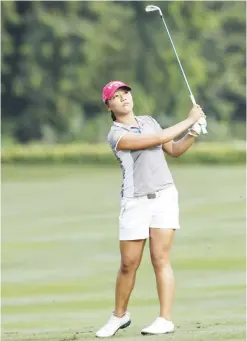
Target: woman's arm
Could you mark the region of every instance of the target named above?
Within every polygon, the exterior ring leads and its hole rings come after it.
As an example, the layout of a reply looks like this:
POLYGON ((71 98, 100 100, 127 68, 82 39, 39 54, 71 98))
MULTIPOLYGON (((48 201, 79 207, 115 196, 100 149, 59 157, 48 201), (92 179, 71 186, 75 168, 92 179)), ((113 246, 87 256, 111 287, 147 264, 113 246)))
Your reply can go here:
POLYGON ((189 128, 194 122, 193 118, 188 118, 173 126, 163 130, 162 132, 153 134, 143 134, 127 133, 123 135, 119 141, 117 146, 117 150, 136 150, 150 148, 155 146, 162 145, 172 140, 179 135, 189 128))
MULTIPOLYGON (((200 106, 195 104, 190 111, 187 118, 179 123, 171 127, 165 129, 159 132, 152 134, 141 134, 127 133, 123 135, 117 143, 116 150, 136 150, 145 149, 153 147, 164 144, 171 141, 182 133, 201 118, 205 116, 200 106)), ((188 141, 190 140, 188 137, 188 141)))
POLYGON ((177 141, 172 141, 163 144, 163 150, 169 155, 173 157, 179 157, 189 149, 195 141, 196 137, 188 134, 184 136, 184 137, 177 141))

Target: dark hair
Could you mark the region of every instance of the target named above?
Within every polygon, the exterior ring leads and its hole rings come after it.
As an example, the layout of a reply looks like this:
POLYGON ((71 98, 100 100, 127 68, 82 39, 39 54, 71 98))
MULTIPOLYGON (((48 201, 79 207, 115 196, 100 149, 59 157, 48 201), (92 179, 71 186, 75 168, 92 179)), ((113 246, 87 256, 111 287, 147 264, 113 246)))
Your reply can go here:
MULTIPOLYGON (((114 113, 111 111, 111 117, 113 121, 116 121, 116 117, 114 113)), ((107 105, 108 105, 108 100, 104 103, 107 105)))
POLYGON ((113 121, 116 121, 116 117, 114 113, 111 111, 111 117, 113 121))

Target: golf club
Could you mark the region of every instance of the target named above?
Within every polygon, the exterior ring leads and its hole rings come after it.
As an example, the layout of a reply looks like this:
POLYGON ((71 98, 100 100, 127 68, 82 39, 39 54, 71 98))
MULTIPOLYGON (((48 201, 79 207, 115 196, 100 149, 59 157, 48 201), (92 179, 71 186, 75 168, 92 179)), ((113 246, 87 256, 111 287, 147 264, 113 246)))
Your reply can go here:
MULTIPOLYGON (((187 79, 184 71, 177 53, 176 50, 175 46, 172 39, 165 21, 161 10, 158 6, 149 5, 145 8, 146 12, 158 11, 163 22, 167 32, 173 49, 177 59, 179 66, 184 78, 186 84, 190 95, 191 100, 194 106, 195 104, 196 106, 196 102, 191 90, 187 79)), ((206 134, 207 132, 206 128, 202 126, 202 130, 203 134, 206 134)))

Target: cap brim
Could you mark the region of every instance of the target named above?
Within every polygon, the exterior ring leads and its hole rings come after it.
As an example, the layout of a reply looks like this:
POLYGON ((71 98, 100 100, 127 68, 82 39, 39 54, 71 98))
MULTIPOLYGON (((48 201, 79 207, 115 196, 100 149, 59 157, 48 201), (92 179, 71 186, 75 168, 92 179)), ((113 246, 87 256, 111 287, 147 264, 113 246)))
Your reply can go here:
POLYGON ((118 90, 122 88, 124 89, 124 88, 128 90, 129 91, 133 90, 131 89, 132 88, 127 85, 121 85, 113 89, 109 97, 105 102, 113 97, 114 93, 118 90))

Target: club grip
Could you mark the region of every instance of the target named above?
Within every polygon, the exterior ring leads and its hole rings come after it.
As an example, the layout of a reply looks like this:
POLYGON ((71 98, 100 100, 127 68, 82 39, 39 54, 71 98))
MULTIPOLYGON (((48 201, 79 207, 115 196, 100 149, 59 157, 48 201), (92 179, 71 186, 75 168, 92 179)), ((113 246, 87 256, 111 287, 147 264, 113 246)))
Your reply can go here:
MULTIPOLYGON (((196 106, 196 102, 194 97, 192 93, 190 95, 191 100, 194 106, 195 104, 196 106)), ((207 134, 207 130, 206 127, 202 126, 201 125, 202 132, 203 134, 207 134)))

